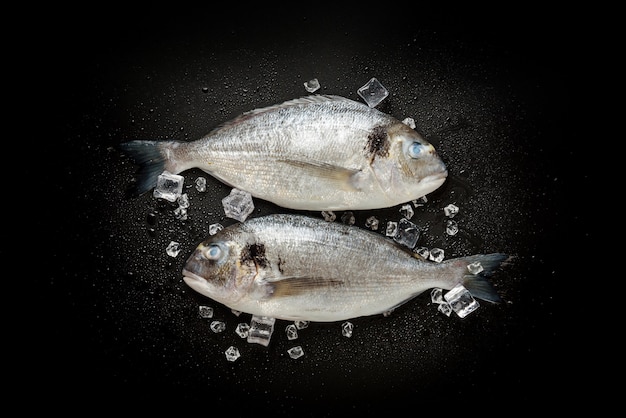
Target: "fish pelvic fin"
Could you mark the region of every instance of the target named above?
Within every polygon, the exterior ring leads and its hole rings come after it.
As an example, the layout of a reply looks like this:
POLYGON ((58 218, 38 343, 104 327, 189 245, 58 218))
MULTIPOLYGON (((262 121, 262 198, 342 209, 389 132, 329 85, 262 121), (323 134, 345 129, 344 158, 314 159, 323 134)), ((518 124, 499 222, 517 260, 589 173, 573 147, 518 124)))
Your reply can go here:
POLYGON ((166 151, 174 141, 133 140, 119 144, 120 151, 129 156, 134 163, 139 166, 134 183, 127 191, 128 196, 135 197, 144 194, 156 186, 158 176, 168 169, 168 152, 166 151))
POLYGON ((502 299, 498 294, 492 283, 486 278, 491 275, 495 270, 511 261, 514 258, 504 253, 493 253, 491 254, 481 254, 460 258, 465 266, 475 262, 479 262, 484 270, 477 274, 471 273, 466 267, 461 284, 475 297, 493 303, 501 303, 502 299))

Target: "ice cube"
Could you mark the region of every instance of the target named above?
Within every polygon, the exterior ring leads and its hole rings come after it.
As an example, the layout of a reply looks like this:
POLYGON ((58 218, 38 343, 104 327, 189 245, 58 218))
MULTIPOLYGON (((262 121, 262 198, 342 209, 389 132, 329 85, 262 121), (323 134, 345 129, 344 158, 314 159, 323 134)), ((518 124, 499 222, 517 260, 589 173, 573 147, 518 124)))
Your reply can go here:
POLYGON ((444 250, 439 248, 432 248, 431 250, 430 248, 429 260, 431 260, 440 263, 444 258, 444 250))
POLYGON ((413 251, 419 255, 424 259, 426 260, 429 259, 430 253, 429 249, 426 247, 415 247, 413 251))
POLYGON ((237 360, 240 356, 240 352, 239 351, 236 347, 232 346, 230 346, 225 352, 226 357, 228 361, 233 362, 237 360))
POLYGON ((215 223, 210 225, 209 226, 209 235, 214 235, 225 227, 219 223, 215 223))
POLYGON ((242 338, 247 338, 249 334, 250 326, 249 324, 245 323, 239 323, 235 329, 235 332, 242 338))
POLYGON ((410 117, 406 117, 408 118, 403 119, 402 123, 403 123, 413 129, 417 128, 416 127, 416 125, 414 119, 410 117))
POLYGON ((309 321, 305 321, 297 320, 298 321, 294 321, 294 323, 297 329, 299 329, 299 330, 307 328, 309 325, 309 321))
POLYGON ((200 176, 198 177, 197 177, 195 181, 195 185, 196 189, 200 192, 205 192, 206 190, 206 178, 200 176))
POLYGON ((394 237, 396 234, 398 230, 398 223, 393 221, 388 221, 387 223, 386 232, 386 236, 390 237, 394 237))
POLYGON ((342 324, 342 335, 349 338, 350 337, 352 336, 353 329, 353 325, 351 322, 347 321, 342 324))
POLYGON ((453 236, 457 234, 459 230, 457 222, 451 219, 450 219, 446 221, 446 233, 449 235, 453 236))
POLYGON ((174 214, 175 218, 179 220, 183 220, 183 221, 188 219, 188 213, 187 209, 180 206, 174 210, 174 214))
POLYGON ((393 237, 394 240, 400 244, 412 249, 416 244, 418 240, 420 235, 420 231, 417 225, 408 220, 404 218, 398 222, 398 226, 396 234, 393 237))
POLYGON ((440 304, 442 303, 446 303, 444 299, 443 298, 443 290, 440 288, 433 288, 431 291, 431 301, 434 303, 440 304))
POLYGON ((426 196, 423 196, 421 197, 412 201, 413 205, 417 208, 418 207, 426 206, 425 205, 428 201, 426 196))
POLYGON ((333 211, 322 211, 321 213, 326 222, 333 222, 336 218, 336 213, 335 215, 333 211))
POLYGON ((475 275, 483 271, 484 270, 483 267, 479 261, 477 261, 467 265, 467 268, 470 273, 475 275))
POLYGON ((167 171, 165 171, 157 177, 157 183, 153 192, 153 196, 156 198, 161 198, 174 203, 182 193, 184 177, 179 175, 173 174, 167 171))
POLYGON ((371 216, 366 219, 365 226, 373 230, 378 230, 379 225, 379 221, 375 216, 371 216))
POLYGON ((319 82, 317 78, 314 78, 304 83, 304 86, 307 91, 312 93, 313 92, 314 92, 320 88, 320 86, 319 82))
POLYGON ((253 212, 254 206, 251 194, 245 191, 240 190, 236 188, 233 188, 228 196, 222 199, 223 208, 226 216, 242 222, 253 212))
POLYGON ((212 318, 214 313, 214 311, 212 307, 202 305, 200 306, 199 307, 199 313, 200 317, 205 318, 212 318))
POLYGON ((171 241, 166 248, 166 252, 169 256, 174 257, 175 257, 179 254, 180 250, 180 245, 179 243, 175 241, 171 241))
POLYGON ((260 316, 253 315, 251 319, 249 333, 247 339, 247 343, 257 343, 264 346, 268 346, 273 332, 275 322, 275 318, 260 316))
POLYGON ((445 216, 452 218, 459 212, 459 208, 455 205, 454 204, 450 204, 443 208, 445 216))
POLYGON ((450 305, 452 309, 459 317, 463 318, 478 308, 479 304, 470 293, 462 284, 458 284, 445 294, 444 298, 450 305))
POLYGON ((386 88, 375 78, 371 78, 366 84, 359 88, 357 92, 359 96, 363 98, 369 107, 373 107, 377 106, 380 102, 386 98, 389 94, 386 88))
POLYGON ((226 324, 222 321, 214 320, 216 321, 212 321, 210 325, 211 330, 215 333, 219 333, 223 332, 226 328, 226 324))
POLYGON ((293 340, 298 338, 298 334, 296 326, 293 324, 289 324, 286 328, 286 332, 288 340, 293 340))
POLYGON ((296 346, 294 347, 287 350, 287 351, 289 355, 292 359, 296 359, 304 355, 304 354, 303 350, 301 346, 296 346))
POLYGON ((347 211, 342 214, 341 219, 342 223, 349 225, 354 225, 355 221, 355 218, 353 212, 349 211, 347 211))
POLYGON ((407 219, 411 219, 414 215, 414 211, 411 205, 409 204, 404 204, 406 205, 402 205, 400 209, 400 213, 407 219))
POLYGON ((446 316, 450 316, 451 312, 452 312, 452 308, 450 304, 444 301, 443 303, 439 304, 438 305, 438 311, 446 315, 446 316))
POLYGON ((185 208, 183 209, 189 208, 190 205, 188 195, 187 193, 183 193, 178 197, 177 201, 179 205, 180 208, 185 208))

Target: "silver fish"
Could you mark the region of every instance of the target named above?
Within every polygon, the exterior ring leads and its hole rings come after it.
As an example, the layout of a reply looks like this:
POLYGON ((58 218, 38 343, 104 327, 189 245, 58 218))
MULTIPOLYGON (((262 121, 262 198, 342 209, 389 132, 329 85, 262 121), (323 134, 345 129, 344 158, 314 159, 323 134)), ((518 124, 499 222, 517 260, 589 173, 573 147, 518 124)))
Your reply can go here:
POLYGON ((300 215, 276 214, 252 219, 229 226, 201 243, 189 257, 182 272, 184 281, 194 290, 232 309, 252 314, 280 319, 329 322, 389 312, 428 289, 436 287, 450 289, 461 282, 475 297, 492 302, 500 302, 500 298, 483 274, 490 274, 507 259, 507 255, 498 253, 449 259, 440 263, 424 260, 418 255, 382 235, 357 227, 300 215), (476 275, 470 273, 467 265, 478 260, 483 266, 483 273, 476 275))
POLYGON ((135 191, 139 195, 155 187, 157 178, 164 170, 176 174, 195 167, 199 168, 228 185, 248 192, 254 197, 266 200, 286 208, 305 210, 360 210, 390 207, 424 196, 441 186, 447 177, 447 169, 432 146, 415 131, 396 119, 364 104, 343 97, 313 95, 250 111, 222 125, 200 139, 188 142, 135 140, 123 143, 119 147, 140 165, 135 191))

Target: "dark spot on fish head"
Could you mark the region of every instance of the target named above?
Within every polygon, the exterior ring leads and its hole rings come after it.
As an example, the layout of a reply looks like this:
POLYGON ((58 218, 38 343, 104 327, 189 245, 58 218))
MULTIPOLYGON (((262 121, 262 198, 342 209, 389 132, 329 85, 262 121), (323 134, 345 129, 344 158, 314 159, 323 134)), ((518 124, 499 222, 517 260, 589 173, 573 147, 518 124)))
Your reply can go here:
POLYGON ((269 263, 268 259, 266 258, 265 245, 261 243, 252 243, 243 247, 240 258, 242 264, 246 264, 252 262, 259 268, 264 268, 268 267, 269 263))
POLYGON ((387 157, 389 152, 389 146, 390 146, 388 133, 386 127, 382 126, 376 126, 371 131, 368 136, 368 140, 366 144, 365 149, 368 154, 372 160, 378 156, 383 157, 387 157))

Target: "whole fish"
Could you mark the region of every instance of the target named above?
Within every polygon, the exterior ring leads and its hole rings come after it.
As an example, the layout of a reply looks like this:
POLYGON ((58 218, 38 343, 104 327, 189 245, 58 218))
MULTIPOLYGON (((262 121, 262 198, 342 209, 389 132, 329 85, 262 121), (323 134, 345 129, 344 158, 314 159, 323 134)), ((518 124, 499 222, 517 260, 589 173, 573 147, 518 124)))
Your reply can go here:
POLYGON ((475 297, 492 302, 500 302, 500 298, 483 274, 491 274, 508 256, 499 253, 470 256, 447 260, 440 263, 425 260, 410 250, 377 233, 353 226, 300 215, 276 214, 252 219, 227 227, 198 245, 187 261, 182 272, 184 281, 194 290, 232 309, 252 314, 287 320, 301 320, 325 322, 337 321, 389 312, 428 289, 436 287, 449 290, 461 282, 475 297), (479 275, 470 274, 467 265, 479 261, 484 269, 479 275))
POLYGON ((135 190, 137 194, 147 192, 156 185, 157 178, 164 170, 176 174, 195 167, 199 168, 228 185, 248 192, 254 197, 266 200, 286 208, 305 210, 359 210, 390 207, 424 196, 441 186, 447 177, 447 169, 432 145, 411 128, 394 118, 366 105, 343 97, 315 95, 293 100, 269 107, 252 110, 220 126, 202 138, 191 142, 135 140, 124 143, 119 146, 140 165, 135 190))

